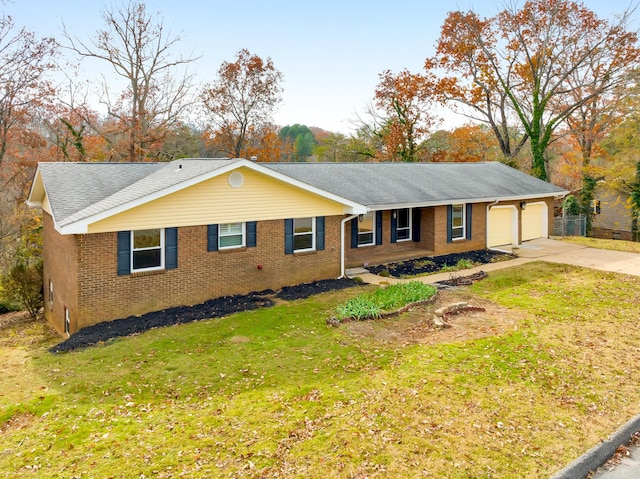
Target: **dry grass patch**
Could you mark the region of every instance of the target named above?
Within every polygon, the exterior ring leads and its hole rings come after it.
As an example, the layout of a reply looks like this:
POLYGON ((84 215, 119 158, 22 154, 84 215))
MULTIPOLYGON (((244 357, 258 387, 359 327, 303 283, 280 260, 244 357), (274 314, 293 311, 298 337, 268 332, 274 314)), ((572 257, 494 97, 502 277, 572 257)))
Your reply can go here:
POLYGON ((518 310, 512 310, 489 300, 473 295, 467 289, 441 290, 434 303, 415 307, 400 316, 370 321, 348 322, 340 326, 353 335, 370 338, 374 340, 400 345, 419 344, 433 344, 466 341, 491 336, 500 335, 512 330, 525 314, 518 310), (443 306, 449 305, 458 302, 466 302, 470 305, 482 308, 486 311, 468 311, 452 317, 450 328, 440 329, 434 328, 433 321, 434 311, 443 306))
POLYGON ((640 243, 636 242, 617 240, 595 238, 583 237, 577 237, 570 236, 566 237, 554 237, 554 239, 590 247, 610 250, 640 253, 640 243))

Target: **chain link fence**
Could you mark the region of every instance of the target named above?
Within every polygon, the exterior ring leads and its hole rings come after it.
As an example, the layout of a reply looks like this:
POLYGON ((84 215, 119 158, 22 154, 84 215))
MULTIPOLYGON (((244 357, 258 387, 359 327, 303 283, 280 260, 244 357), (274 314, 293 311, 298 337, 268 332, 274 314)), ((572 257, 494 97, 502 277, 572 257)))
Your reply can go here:
POLYGON ((586 236, 586 216, 582 215, 564 215, 566 216, 555 217, 554 221, 553 236, 586 236))

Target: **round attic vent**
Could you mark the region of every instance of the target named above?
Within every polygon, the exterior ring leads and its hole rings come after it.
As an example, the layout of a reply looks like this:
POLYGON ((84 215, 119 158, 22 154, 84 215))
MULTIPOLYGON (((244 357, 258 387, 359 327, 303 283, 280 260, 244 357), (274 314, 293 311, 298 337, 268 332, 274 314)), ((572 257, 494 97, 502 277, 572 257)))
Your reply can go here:
POLYGON ((242 186, 243 182, 244 182, 244 178, 243 174, 237 171, 234 171, 229 175, 228 182, 230 186, 236 188, 242 186))

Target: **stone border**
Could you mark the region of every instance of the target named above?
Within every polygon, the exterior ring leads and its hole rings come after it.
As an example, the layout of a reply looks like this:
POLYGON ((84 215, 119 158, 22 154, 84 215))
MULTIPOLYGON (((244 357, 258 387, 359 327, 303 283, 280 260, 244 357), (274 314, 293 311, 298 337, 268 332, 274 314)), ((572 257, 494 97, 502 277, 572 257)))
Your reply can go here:
POLYGON ((605 440, 591 449, 560 471, 553 475, 550 479, 584 479, 590 472, 594 471, 609 460, 614 454, 619 446, 628 444, 634 434, 640 431, 640 413, 628 421, 624 425, 605 440))

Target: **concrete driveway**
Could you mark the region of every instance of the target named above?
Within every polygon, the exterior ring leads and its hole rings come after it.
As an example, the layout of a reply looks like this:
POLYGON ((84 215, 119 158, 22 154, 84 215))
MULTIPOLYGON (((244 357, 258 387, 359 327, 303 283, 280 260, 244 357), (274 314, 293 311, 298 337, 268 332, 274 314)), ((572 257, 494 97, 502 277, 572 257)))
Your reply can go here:
POLYGON ((640 254, 626 252, 598 249, 551 239, 536 239, 524 243, 514 249, 520 258, 524 258, 580 266, 605 271, 622 273, 631 275, 640 276, 640 254))
MULTIPOLYGON (((598 270, 622 273, 631 275, 640 276, 640 254, 598 249, 551 239, 535 239, 513 248, 513 252, 517 254, 518 258, 512 260, 495 263, 486 264, 456 273, 461 276, 475 273, 481 270, 487 272, 519 265, 536 260, 580 266, 598 270)), ((401 279, 382 277, 369 273, 365 269, 357 268, 346 272, 349 277, 358 276, 365 282, 373 284, 390 284, 409 281, 408 279, 401 279)), ((440 273, 416 278, 416 280, 426 283, 434 283, 451 279, 452 273, 440 273)), ((504 251, 512 252, 511 247, 506 247, 504 251)))

